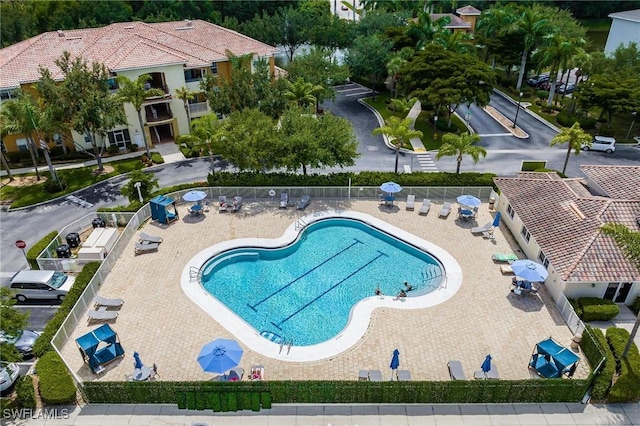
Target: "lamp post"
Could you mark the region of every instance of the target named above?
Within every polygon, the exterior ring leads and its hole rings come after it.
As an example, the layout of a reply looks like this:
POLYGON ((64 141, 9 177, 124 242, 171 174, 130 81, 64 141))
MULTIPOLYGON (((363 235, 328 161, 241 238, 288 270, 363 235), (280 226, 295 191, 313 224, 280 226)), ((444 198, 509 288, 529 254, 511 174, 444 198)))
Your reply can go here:
POLYGON ((520 109, 521 101, 523 94, 521 91, 519 94, 519 99, 518 101, 516 113, 513 124, 512 128, 516 129, 516 124, 518 116, 518 114, 520 109))
POLYGON ((142 204, 143 200, 143 198, 141 192, 141 182, 136 182, 135 181, 134 186, 137 190, 139 198, 139 200, 142 204))
POLYGON ((437 125, 438 117, 436 114, 434 117, 434 133, 437 129, 437 125))
POLYGON ((633 120, 630 126, 626 136, 625 138, 625 142, 627 141, 635 124, 636 117, 637 115, 637 111, 632 112, 633 120))

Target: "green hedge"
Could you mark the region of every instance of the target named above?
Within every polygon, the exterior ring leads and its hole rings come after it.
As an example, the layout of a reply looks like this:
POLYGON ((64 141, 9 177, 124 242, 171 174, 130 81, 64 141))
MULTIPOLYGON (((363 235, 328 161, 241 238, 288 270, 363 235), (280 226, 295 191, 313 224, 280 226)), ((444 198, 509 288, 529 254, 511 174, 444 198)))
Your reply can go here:
POLYGON ((640 312, 640 296, 635 299, 635 301, 630 305, 630 309, 634 312, 636 316, 638 316, 640 312))
POLYGON ((586 130, 589 129, 595 129, 596 124, 597 120, 593 118, 575 115, 566 110, 562 110, 556 117, 556 121, 563 127, 570 127, 576 122, 578 122, 581 128, 586 130))
POLYGON ((581 346, 593 370, 597 367, 601 359, 601 353, 598 348, 604 352, 605 362, 595 377, 592 384, 591 397, 595 400, 604 400, 608 394, 616 368, 615 360, 607 341, 602 331, 591 327, 587 324, 586 329, 587 333, 583 333, 583 338, 581 342, 581 346))
POLYGON ((161 154, 160 154, 156 152, 151 152, 151 159, 154 164, 164 164, 165 161, 161 154))
POLYGON ((71 310, 88 284, 95 274, 100 265, 100 262, 91 262, 84 265, 82 270, 77 276, 74 284, 51 320, 47 324, 43 332, 36 341, 33 348, 33 352, 36 357, 42 356, 52 349, 50 344, 51 340, 62 324, 64 320, 71 310))
POLYGON ((69 403, 74 403, 76 400, 76 388, 65 364, 55 351, 49 351, 38 360, 36 366, 37 372, 39 379, 39 391, 42 401, 46 405, 57 405, 69 403))
POLYGON ((578 402, 583 396, 589 383, 585 380, 550 379, 546 380, 496 381, 392 382, 325 381, 282 381, 225 383, 221 382, 85 382, 83 386, 88 402, 97 403, 177 404, 179 408, 195 409, 206 402, 198 403, 198 397, 189 395, 207 394, 212 400, 211 404, 214 411, 232 410, 234 398, 238 409, 257 409, 269 407, 271 403, 468 403, 513 403, 578 402), (228 397, 233 393, 236 397, 228 397))
POLYGON ((28 375, 19 379, 19 380, 16 386, 16 395, 18 402, 19 406, 23 408, 29 408, 33 409, 36 408, 35 392, 34 388, 34 384, 31 376, 28 375))
POLYGON ((640 357, 637 346, 633 342, 626 358, 622 358, 623 351, 630 337, 630 333, 624 329, 612 327, 607 329, 606 336, 615 358, 619 376, 609 391, 608 401, 613 403, 630 402, 637 400, 640 395, 640 357))
POLYGON ((358 173, 340 173, 303 175, 290 173, 253 173, 249 172, 237 173, 218 172, 208 175, 207 180, 208 186, 220 186, 224 187, 233 186, 346 186, 351 178, 351 186, 378 186, 383 182, 391 180, 405 186, 425 186, 429 187, 464 186, 484 186, 495 187, 493 179, 497 175, 490 173, 460 173, 462 174, 439 172, 435 173, 425 172, 417 172, 409 174, 396 174, 392 172, 375 172, 367 171, 358 173))
POLYGON ((582 306, 580 304, 577 299, 573 299, 569 298, 568 300, 572 307, 573 307, 574 311, 579 318, 582 318, 583 316, 582 306))
POLYGON ((594 321, 607 321, 612 319, 618 315, 620 311, 619 307, 611 300, 591 297, 585 297, 583 298, 579 298, 578 301, 582 308, 583 314, 582 319, 587 322, 594 321))
POLYGON ((36 259, 42 251, 46 249, 49 244, 57 237, 58 233, 57 231, 52 231, 40 240, 33 245, 27 252, 27 260, 29 264, 31 269, 36 270, 40 269, 36 259))
POLYGON ((523 161, 522 163, 521 170, 524 171, 534 171, 545 168, 547 162, 545 161, 523 161))

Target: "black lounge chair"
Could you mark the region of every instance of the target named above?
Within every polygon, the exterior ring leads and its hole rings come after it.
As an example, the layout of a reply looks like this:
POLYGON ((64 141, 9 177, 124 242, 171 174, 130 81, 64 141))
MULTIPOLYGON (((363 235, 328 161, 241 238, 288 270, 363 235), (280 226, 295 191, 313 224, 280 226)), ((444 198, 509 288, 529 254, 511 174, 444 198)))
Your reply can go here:
POLYGON ((308 195, 303 195, 303 196, 299 202, 298 201, 297 208, 299 210, 304 210, 310 203, 310 196, 308 195))

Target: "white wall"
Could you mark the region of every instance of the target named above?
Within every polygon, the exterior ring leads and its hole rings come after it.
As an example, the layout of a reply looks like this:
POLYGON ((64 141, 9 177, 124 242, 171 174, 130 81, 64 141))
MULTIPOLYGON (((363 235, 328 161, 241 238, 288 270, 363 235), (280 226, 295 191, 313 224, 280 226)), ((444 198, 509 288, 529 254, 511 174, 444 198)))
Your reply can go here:
POLYGON ((605 47, 605 55, 611 55, 622 42, 625 46, 632 42, 636 42, 640 47, 640 23, 619 19, 613 18, 612 23, 605 47))

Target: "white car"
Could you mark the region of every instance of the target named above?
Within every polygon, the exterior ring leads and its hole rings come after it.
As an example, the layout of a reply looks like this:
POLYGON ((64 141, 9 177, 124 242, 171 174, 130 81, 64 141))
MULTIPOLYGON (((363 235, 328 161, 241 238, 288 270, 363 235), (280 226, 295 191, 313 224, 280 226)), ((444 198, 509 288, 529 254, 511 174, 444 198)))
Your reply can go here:
POLYGON ((591 145, 586 144, 582 145, 582 150, 587 151, 591 150, 598 151, 602 151, 607 153, 611 153, 615 152, 615 146, 616 142, 615 138, 602 136, 595 136, 591 144, 591 145))
POLYGON ((0 365, 0 392, 3 392, 10 388, 13 384, 19 377, 19 367, 14 363, 8 363, 2 362, 0 365))

